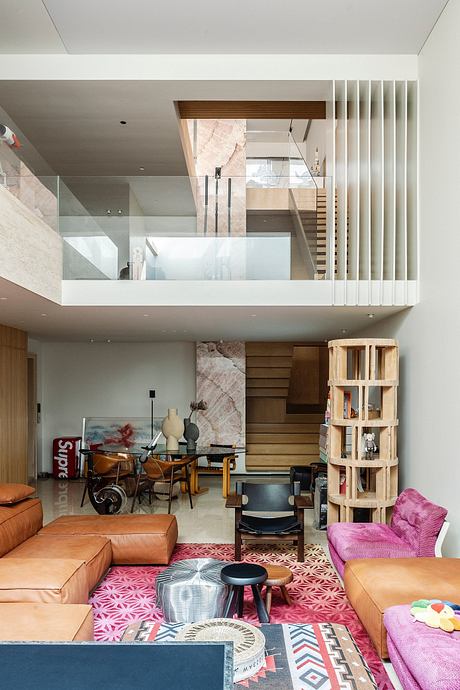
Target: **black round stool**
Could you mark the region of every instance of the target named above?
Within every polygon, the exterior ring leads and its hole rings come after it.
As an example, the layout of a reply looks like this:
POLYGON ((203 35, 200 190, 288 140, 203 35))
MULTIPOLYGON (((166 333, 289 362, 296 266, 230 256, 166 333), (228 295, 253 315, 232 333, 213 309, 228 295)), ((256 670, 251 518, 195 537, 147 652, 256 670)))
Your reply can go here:
POLYGON ((236 609, 238 617, 242 617, 243 612, 244 590, 244 586, 251 586, 259 621, 262 623, 269 623, 270 619, 260 593, 259 586, 263 584, 267 578, 268 574, 265 568, 256 564, 244 563, 237 563, 222 567, 221 576, 222 581, 229 586, 229 592, 223 616, 226 618, 232 617, 235 609, 236 609))

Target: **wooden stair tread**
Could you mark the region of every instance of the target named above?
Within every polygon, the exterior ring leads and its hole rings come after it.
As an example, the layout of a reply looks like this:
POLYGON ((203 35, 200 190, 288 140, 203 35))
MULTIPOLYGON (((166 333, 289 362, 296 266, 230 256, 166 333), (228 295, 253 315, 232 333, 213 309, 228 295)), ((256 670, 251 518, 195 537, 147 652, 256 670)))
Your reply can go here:
POLYGON ((250 444, 255 443, 274 444, 319 443, 319 432, 313 433, 258 433, 248 432, 246 435, 246 442, 250 444))
POLYGON ((319 433, 319 423, 291 423, 287 422, 283 423, 269 423, 260 422, 258 423, 248 423, 246 427, 248 433, 280 433, 284 434, 299 433, 319 433))
POLYGON ((280 454, 285 455, 307 455, 314 454, 319 452, 319 447, 318 443, 306 444, 291 444, 287 443, 281 444, 266 444, 268 443, 258 444, 248 443, 246 447, 246 452, 250 455, 276 455, 280 454))

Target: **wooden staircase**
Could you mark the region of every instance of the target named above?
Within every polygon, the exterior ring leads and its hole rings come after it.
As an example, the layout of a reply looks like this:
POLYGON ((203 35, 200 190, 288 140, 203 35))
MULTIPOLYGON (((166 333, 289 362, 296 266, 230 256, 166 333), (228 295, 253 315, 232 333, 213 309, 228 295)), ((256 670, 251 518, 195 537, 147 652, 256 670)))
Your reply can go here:
POLYGON ((248 471, 286 471, 293 465, 306 465, 319 460, 319 427, 323 420, 325 414, 316 412, 296 414, 287 412, 287 408, 294 348, 294 343, 246 343, 247 369, 247 384, 246 467, 248 471))

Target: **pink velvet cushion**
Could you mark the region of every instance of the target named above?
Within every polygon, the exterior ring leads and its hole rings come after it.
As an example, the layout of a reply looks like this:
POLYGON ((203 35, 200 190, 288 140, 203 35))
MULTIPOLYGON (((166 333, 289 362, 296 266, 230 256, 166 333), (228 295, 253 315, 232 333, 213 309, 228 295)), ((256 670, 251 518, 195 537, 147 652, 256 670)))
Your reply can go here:
POLYGON ((434 551, 436 540, 447 514, 447 510, 429 501, 414 489, 410 488, 402 492, 398 498, 394 507, 390 526, 394 533, 412 547, 417 557, 430 557, 435 555, 434 551))
POLYGON ((384 613, 384 624, 388 633, 388 643, 391 660, 395 649, 400 661, 404 663, 408 673, 408 677, 414 680, 418 685, 412 684, 413 688, 418 686, 423 690, 460 690, 460 632, 448 633, 438 629, 431 628, 421 623, 415 622, 407 605, 389 607, 384 613))
POLYGON ((343 561, 361 558, 389 558, 394 557, 405 558, 417 556, 414 549, 394 533, 388 525, 371 523, 335 523, 327 527, 328 540, 343 561))

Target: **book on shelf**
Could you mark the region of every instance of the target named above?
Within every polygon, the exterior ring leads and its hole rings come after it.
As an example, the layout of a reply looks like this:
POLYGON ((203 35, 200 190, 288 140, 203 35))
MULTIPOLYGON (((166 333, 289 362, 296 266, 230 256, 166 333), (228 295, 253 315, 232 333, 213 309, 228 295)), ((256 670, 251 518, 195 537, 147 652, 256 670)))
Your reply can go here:
POLYGON ((350 391, 344 391, 343 415, 344 420, 345 419, 349 419, 352 417, 352 413, 351 398, 352 396, 350 391))

